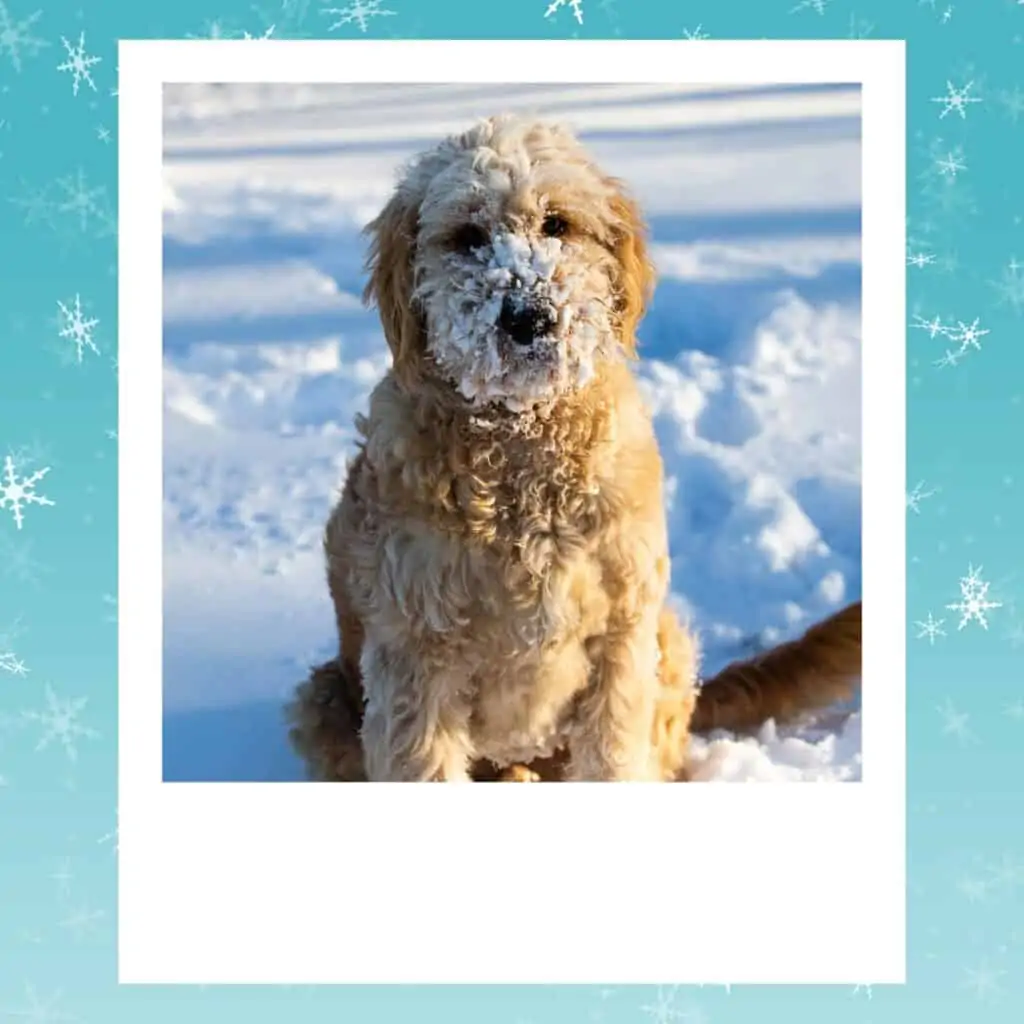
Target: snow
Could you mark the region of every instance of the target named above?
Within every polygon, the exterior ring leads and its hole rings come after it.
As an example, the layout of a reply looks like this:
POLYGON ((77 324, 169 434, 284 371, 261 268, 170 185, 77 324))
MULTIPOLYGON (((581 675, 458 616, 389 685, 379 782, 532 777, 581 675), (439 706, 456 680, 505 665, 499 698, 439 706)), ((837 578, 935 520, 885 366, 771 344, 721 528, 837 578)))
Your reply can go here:
MULTIPOLYGON (((794 634, 860 594, 860 98, 857 88, 751 86, 336 86, 185 85, 165 88, 164 289, 164 758, 166 779, 287 781, 303 777, 281 727, 281 704, 312 663, 333 654, 334 628, 319 540, 355 442, 353 419, 389 362, 376 314, 362 308, 364 240, 358 231, 386 202, 398 165, 448 132, 463 129, 482 116, 523 109, 572 124, 609 172, 627 179, 648 217, 660 284, 640 331, 639 377, 651 404, 665 465, 667 510, 673 561, 673 604, 701 632, 706 672, 794 634)), ((860 779, 860 714, 856 708, 787 732, 768 723, 755 738, 718 735, 694 740, 694 776, 719 781, 845 781, 860 779)))

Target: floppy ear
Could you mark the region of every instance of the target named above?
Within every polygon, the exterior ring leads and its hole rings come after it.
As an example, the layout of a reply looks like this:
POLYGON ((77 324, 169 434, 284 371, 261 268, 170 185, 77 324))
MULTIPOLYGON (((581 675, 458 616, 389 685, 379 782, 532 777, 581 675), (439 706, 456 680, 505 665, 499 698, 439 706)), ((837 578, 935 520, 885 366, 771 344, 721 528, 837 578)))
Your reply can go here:
POLYGON ((620 342, 628 355, 636 357, 636 329, 653 294, 655 283, 655 270, 648 256, 646 241, 646 228, 636 202, 629 197, 620 183, 614 180, 615 194, 611 202, 614 219, 614 251, 618 265, 617 296, 617 310, 620 326, 620 342))
POLYGON ((422 317, 413 307, 413 261, 418 225, 419 203, 404 189, 399 187, 380 214, 364 229, 371 239, 366 265, 369 275, 363 298, 366 303, 377 303, 385 336, 392 354, 394 370, 400 381, 410 384, 416 374, 425 346, 425 335, 422 317))

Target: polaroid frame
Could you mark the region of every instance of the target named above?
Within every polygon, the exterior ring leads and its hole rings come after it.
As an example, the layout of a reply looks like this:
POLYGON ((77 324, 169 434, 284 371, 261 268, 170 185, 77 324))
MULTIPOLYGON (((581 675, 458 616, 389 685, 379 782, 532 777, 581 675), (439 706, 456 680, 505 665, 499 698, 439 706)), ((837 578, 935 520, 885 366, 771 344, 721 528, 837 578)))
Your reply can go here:
POLYGON ((119 519, 119 980, 124 983, 896 983, 905 982, 905 45, 900 41, 121 41, 119 48, 119 405, 119 519), (461 786, 169 783, 162 782, 162 89, 165 82, 541 82, 860 83, 862 91, 863 422, 864 775, 857 784, 461 786))

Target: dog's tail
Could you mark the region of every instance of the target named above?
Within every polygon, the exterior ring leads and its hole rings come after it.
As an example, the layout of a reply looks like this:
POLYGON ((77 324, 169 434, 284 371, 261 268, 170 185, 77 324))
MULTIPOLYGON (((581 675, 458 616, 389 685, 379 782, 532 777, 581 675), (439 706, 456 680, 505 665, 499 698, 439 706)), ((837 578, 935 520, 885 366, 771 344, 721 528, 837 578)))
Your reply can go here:
POLYGON ((700 687, 691 726, 692 732, 703 733, 719 728, 735 732, 752 732, 771 718, 780 723, 790 721, 804 713, 850 698, 859 686, 861 671, 861 605, 858 601, 808 629, 804 635, 747 660, 731 664, 700 687))

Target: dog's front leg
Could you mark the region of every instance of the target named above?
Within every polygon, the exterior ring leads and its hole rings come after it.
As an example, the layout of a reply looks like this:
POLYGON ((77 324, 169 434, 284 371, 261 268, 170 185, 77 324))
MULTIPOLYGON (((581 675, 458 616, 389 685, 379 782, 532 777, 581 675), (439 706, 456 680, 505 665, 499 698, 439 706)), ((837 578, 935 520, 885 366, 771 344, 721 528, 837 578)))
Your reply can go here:
POLYGON ((657 613, 652 609, 633 624, 610 631, 594 645, 592 685, 579 707, 579 716, 570 741, 570 762, 566 778, 570 781, 648 781, 655 778, 652 745, 652 727, 658 691, 658 666, 657 613))
POLYGON ((361 735, 368 781, 470 781, 469 770, 472 758, 468 707, 461 695, 461 681, 447 668, 420 652, 407 651, 397 647, 367 643, 362 652, 361 667, 367 701, 361 735))

